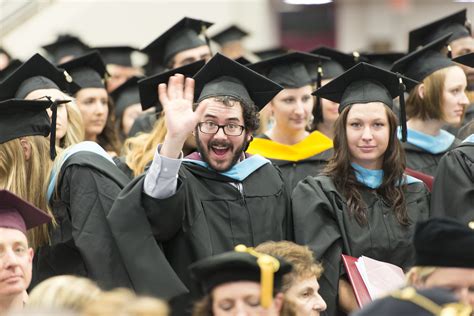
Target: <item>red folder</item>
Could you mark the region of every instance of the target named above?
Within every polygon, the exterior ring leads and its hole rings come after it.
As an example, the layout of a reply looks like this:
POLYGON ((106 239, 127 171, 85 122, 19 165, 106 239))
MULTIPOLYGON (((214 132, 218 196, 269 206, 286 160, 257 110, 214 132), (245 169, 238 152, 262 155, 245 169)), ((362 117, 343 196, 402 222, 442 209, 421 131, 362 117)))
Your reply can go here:
POLYGON ((351 284, 353 288, 359 308, 364 306, 372 301, 371 297, 363 280, 355 264, 358 259, 354 257, 347 255, 342 254, 342 259, 351 284))

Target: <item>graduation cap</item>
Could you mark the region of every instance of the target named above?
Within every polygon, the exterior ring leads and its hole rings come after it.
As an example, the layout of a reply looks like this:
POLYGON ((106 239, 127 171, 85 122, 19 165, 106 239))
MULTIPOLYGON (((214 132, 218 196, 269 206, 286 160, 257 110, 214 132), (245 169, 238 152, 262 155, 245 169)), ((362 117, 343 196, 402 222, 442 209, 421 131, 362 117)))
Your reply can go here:
POLYGON ((27 230, 52 221, 52 217, 48 214, 14 194, 6 190, 0 190, 0 227, 19 230, 26 235, 27 230))
POLYGON ((383 68, 389 70, 394 62, 400 59, 405 56, 405 53, 397 52, 390 52, 386 53, 363 53, 360 55, 367 59, 367 62, 378 67, 383 68))
POLYGON ((71 93, 74 94, 80 90, 86 88, 105 88, 104 79, 107 73, 105 64, 98 51, 93 51, 84 55, 62 64, 58 65, 58 67, 67 70, 73 79, 71 93))
POLYGON ((219 53, 218 53, 193 77, 195 80, 195 88, 194 97, 197 103, 205 99, 218 96, 230 96, 249 104, 254 103, 260 111, 263 107, 277 94, 284 88, 252 70, 230 59, 219 53))
POLYGON ((453 59, 453 61, 470 67, 474 67, 474 52, 470 52, 472 53, 464 54, 466 55, 459 56, 453 59))
POLYGON ((213 23, 185 17, 166 31, 152 42, 142 49, 143 52, 148 54, 152 59, 163 66, 167 65, 174 55, 182 51, 205 45, 209 46, 207 42, 203 41, 199 36, 201 33, 205 33, 206 29, 213 25, 213 23))
POLYGON ((67 56, 77 57, 83 54, 89 50, 89 47, 81 41, 78 37, 68 34, 63 34, 58 36, 55 42, 42 46, 43 49, 47 51, 49 55, 53 58, 54 63, 60 63, 61 59, 67 56))
POLYGON ((0 70, 0 82, 2 81, 12 73, 23 64, 22 63, 20 60, 16 59, 12 59, 9 63, 4 69, 0 70))
POLYGON ((246 58, 242 56, 234 60, 237 62, 243 65, 247 66, 252 63, 251 62, 251 61, 246 58))
POLYGON ((249 33, 243 30, 239 27, 235 25, 232 25, 211 37, 209 38, 212 40, 222 46, 230 42, 239 41, 243 38, 249 35, 249 33))
POLYGON ((249 65, 249 68, 263 75, 273 81, 286 88, 299 88, 306 85, 312 84, 314 81, 313 76, 311 76, 310 69, 311 65, 320 65, 323 61, 327 61, 330 59, 324 56, 300 52, 292 52, 287 54, 275 57, 249 65))
POLYGON ((339 114, 343 109, 352 104, 358 103, 381 102, 392 108, 393 106, 393 99, 400 96, 400 124, 402 128, 402 141, 406 141, 406 117, 405 110, 404 93, 406 89, 410 89, 417 85, 418 82, 381 68, 363 62, 358 64, 320 88, 312 94, 332 101, 339 104, 339 114))
POLYGON ((331 79, 336 77, 340 75, 345 71, 349 69, 357 64, 354 55, 344 53, 335 49, 323 46, 321 46, 310 51, 310 53, 325 56, 331 59, 323 61, 322 65, 323 75, 322 79, 331 79))
POLYGON ((67 72, 58 68, 39 54, 36 54, 22 64, 0 83, 0 100, 12 99, 13 98, 23 99, 31 92, 40 89, 57 89, 63 91, 67 91, 70 83, 72 79, 67 72))
POLYGON ((200 60, 189 64, 185 65, 153 76, 142 79, 138 81, 138 85, 140 100, 144 111, 152 107, 156 107, 156 112, 161 112, 162 106, 159 100, 158 93, 158 85, 161 83, 168 83, 169 77, 179 73, 187 77, 191 77, 195 75, 205 64, 204 60, 200 60))
POLYGON ((256 55, 262 60, 264 60, 281 55, 283 55, 289 52, 289 50, 285 48, 281 47, 275 47, 277 48, 273 48, 265 49, 253 52, 256 55))
POLYGON ((357 312, 354 313, 353 316, 377 316, 381 315, 388 316, 408 315, 415 316, 446 316, 450 315, 455 316, 470 316, 472 311, 471 306, 459 303, 458 300, 452 292, 447 289, 437 288, 433 288, 418 290, 412 287, 407 287, 394 292, 383 298, 374 301, 357 312))
POLYGON ((239 245, 235 247, 235 251, 227 252, 214 256, 208 257, 193 264, 189 267, 192 277, 199 282, 204 292, 209 294, 216 286, 230 282, 249 281, 259 282, 261 286, 261 306, 265 308, 269 307, 273 299, 273 293, 278 291, 281 288, 283 276, 291 271, 292 268, 290 264, 281 259, 257 252, 251 248, 248 248, 243 245, 239 245))
POLYGON ((138 51, 138 49, 128 46, 104 46, 100 47, 96 47, 93 49, 98 50, 103 60, 106 65, 113 64, 122 66, 127 67, 133 67, 132 58, 131 59, 132 53, 138 51))
POLYGON ((457 39, 465 37, 471 36, 471 30, 466 16, 467 8, 460 11, 413 30, 409 34, 409 52, 415 51, 417 48, 435 40, 449 33, 451 34, 447 41, 448 44, 457 39))
POLYGON ((391 71, 403 74, 408 77, 421 82, 428 76, 437 70, 456 65, 453 61, 440 52, 441 49, 447 45, 447 41, 451 35, 451 32, 426 45, 416 51, 410 53, 395 62, 392 66, 391 71))
POLYGON ((140 98, 138 86, 138 81, 143 78, 136 76, 130 78, 121 85, 114 90, 110 95, 114 101, 115 107, 115 113, 117 118, 121 118, 125 109, 129 106, 140 103, 140 98))
POLYGON ((420 266, 447 267, 470 268, 474 268, 474 253, 469 250, 474 249, 474 230, 463 224, 453 219, 447 218, 434 218, 423 222, 417 223, 414 235, 415 259, 415 265, 420 266))

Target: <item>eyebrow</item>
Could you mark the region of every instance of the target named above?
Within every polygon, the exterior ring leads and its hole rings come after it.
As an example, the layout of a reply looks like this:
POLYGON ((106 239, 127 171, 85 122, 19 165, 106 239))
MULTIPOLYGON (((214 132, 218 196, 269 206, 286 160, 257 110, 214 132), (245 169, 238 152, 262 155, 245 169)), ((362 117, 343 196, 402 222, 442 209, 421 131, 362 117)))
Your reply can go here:
MULTIPOLYGON (((240 119, 235 117, 230 117, 232 118, 226 118, 225 121, 236 121, 240 122, 240 119)), ((206 118, 213 118, 217 119, 218 117, 214 115, 210 114, 206 114, 205 117, 206 118)))

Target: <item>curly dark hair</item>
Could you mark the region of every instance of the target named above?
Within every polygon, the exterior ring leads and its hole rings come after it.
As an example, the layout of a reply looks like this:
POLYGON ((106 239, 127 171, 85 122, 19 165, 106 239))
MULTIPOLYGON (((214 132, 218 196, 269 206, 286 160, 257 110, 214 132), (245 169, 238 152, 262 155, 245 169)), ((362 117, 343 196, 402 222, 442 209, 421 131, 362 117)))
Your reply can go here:
MULTIPOLYGON (((230 96, 216 96, 212 98, 218 102, 222 102, 225 106, 232 107, 234 106, 236 102, 241 105, 242 109, 244 123, 245 129, 247 133, 252 133, 258 129, 260 124, 259 115, 259 111, 254 103, 248 103, 240 99, 230 96)), ((194 104, 194 110, 198 106, 198 102, 194 104)))
MULTIPOLYGON (((348 209, 360 225, 364 225, 368 223, 366 206, 363 200, 360 192, 361 186, 356 178, 355 172, 351 164, 350 153, 346 133, 346 126, 348 114, 352 106, 347 106, 341 113, 335 123, 334 154, 324 170, 324 174, 332 178, 337 188, 347 198, 348 209)), ((398 222, 402 225, 410 225, 406 207, 404 191, 407 185, 395 185, 403 182, 406 164, 405 155, 400 142, 397 137, 397 118, 390 108, 385 105, 386 112, 389 124, 390 134, 388 146, 383 158, 382 168, 384 172, 383 181, 381 185, 376 191, 390 205, 392 205, 398 222)))

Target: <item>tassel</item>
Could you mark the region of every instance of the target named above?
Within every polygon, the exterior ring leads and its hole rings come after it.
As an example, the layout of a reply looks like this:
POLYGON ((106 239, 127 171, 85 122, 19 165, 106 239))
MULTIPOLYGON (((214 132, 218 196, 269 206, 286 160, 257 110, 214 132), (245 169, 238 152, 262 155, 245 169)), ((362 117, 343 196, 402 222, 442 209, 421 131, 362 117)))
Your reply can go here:
POLYGON ((452 49, 450 45, 447 45, 448 52, 447 55, 448 58, 452 59, 452 49))
MULTIPOLYGON (((321 98, 318 96, 316 96, 316 102, 315 107, 313 111, 313 116, 315 119, 315 123, 313 127, 310 129, 315 129, 316 127, 317 122, 322 122, 323 120, 322 109, 321 98)), ((322 66, 321 61, 319 61, 317 71, 317 84, 316 88, 319 89, 322 85, 323 70, 322 66)))
POLYGON ((401 141, 406 143, 407 139, 407 132, 406 113, 405 102, 404 93, 406 89, 401 76, 397 72, 397 76, 399 80, 399 100, 400 104, 399 115, 401 130, 401 141))
POLYGON ((52 101, 52 99, 48 96, 45 97, 51 102, 51 104, 50 108, 52 112, 51 118, 51 122, 50 143, 50 157, 53 162, 56 157, 56 131, 57 113, 57 109, 58 105, 59 105, 71 102, 70 100, 58 100, 52 101))

